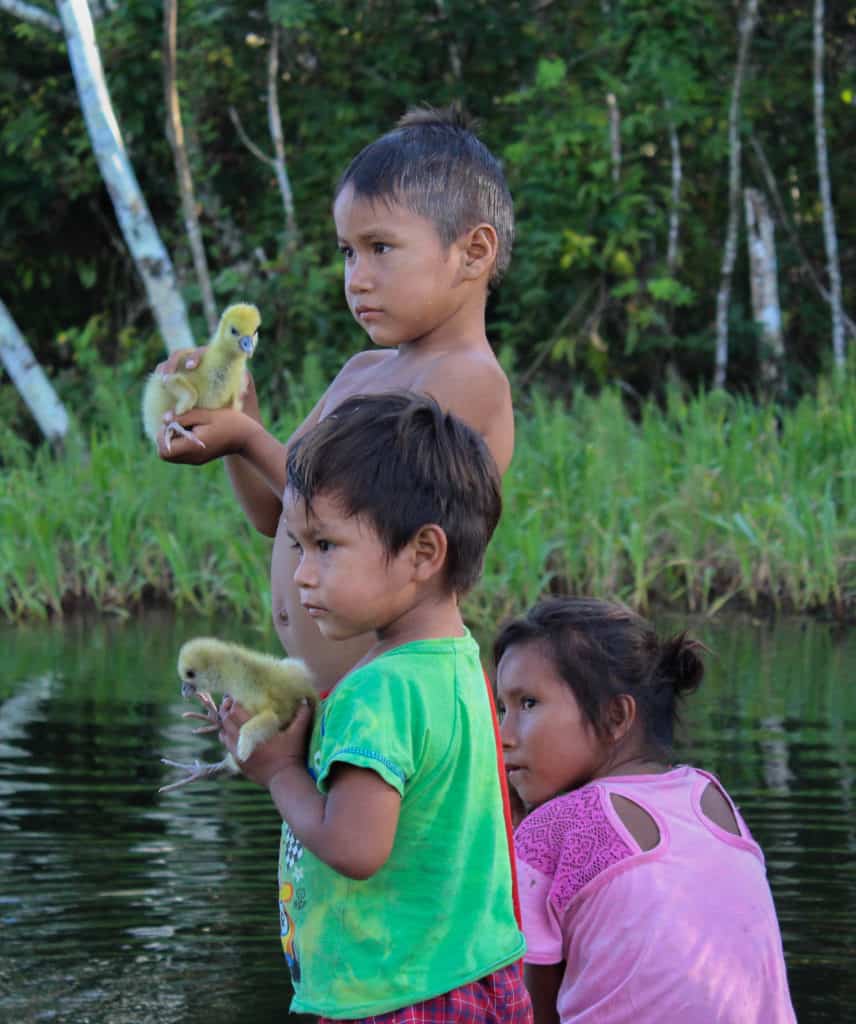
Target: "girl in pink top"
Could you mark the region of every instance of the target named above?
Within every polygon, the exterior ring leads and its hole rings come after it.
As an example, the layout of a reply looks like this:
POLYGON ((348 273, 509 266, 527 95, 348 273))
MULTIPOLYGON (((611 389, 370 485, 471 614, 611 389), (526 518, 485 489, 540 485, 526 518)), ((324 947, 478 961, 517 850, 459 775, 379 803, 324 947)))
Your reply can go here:
POLYGON ((592 599, 556 598, 543 601, 502 628, 495 645, 502 740, 509 780, 529 813, 517 828, 515 839, 524 931, 527 939, 526 976, 538 1024, 783 1024, 794 1021, 778 924, 760 849, 717 778, 692 766, 672 766, 670 756, 677 699, 696 688, 703 678, 702 646, 683 634, 661 641, 646 621, 622 606, 592 599))

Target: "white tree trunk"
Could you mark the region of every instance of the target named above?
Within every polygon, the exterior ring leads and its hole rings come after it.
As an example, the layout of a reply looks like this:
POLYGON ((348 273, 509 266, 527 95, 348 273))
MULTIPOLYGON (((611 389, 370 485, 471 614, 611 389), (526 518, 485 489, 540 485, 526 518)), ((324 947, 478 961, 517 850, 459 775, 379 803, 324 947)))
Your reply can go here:
POLYGON ((784 358, 784 347, 782 329, 782 320, 777 281, 777 264, 773 219, 763 193, 748 187, 744 192, 753 315, 756 322, 760 324, 762 345, 761 366, 761 378, 764 385, 771 390, 778 390, 784 358))
POLYGON ((606 98, 609 120, 611 172, 613 183, 617 184, 620 180, 622 159, 621 148, 621 115, 616 96, 613 92, 609 92, 606 98))
MULTIPOLYGON (((611 91, 606 94, 606 100, 608 112, 610 148, 611 172, 612 180, 616 185, 620 181, 622 160, 621 145, 621 114, 616 95, 611 91)), ((612 9, 611 0, 601 0, 601 11, 608 24, 612 18, 612 9)))
POLYGON ((164 87, 167 112, 167 136, 172 149, 184 220, 195 271, 201 294, 204 313, 210 336, 214 334, 218 322, 218 318, 202 235, 197 212, 192 177, 185 144, 177 86, 176 62, 177 56, 177 12, 178 0, 164 0, 164 87))
POLYGON ((834 361, 837 370, 843 371, 845 363, 844 329, 841 292, 841 281, 834 210, 831 196, 824 116, 824 91, 823 72, 824 50, 824 0, 814 0, 814 59, 813 64, 815 137, 828 273, 830 286, 830 302, 832 317, 832 338, 834 361))
POLYGON ((194 346, 183 299, 178 288, 172 263, 158 233, 129 161, 112 107, 95 38, 94 28, 86 0, 57 0, 57 6, 67 41, 69 56, 81 105, 97 162, 111 198, 121 230, 144 284, 150 307, 169 351, 194 346))
POLYGON ((729 208, 726 235, 717 301, 716 322, 716 346, 714 386, 720 388, 725 386, 728 358, 728 315, 733 267, 736 256, 739 216, 741 143, 739 128, 740 99, 749 46, 756 21, 759 0, 747 0, 739 25, 739 44, 729 111, 729 208))
POLYGON ((269 130, 274 148, 274 157, 273 164, 284 207, 286 223, 285 247, 290 248, 297 244, 298 232, 292 190, 288 173, 278 98, 279 36, 279 25, 273 24, 272 35, 268 61, 268 116, 269 130))
POLYGON ((0 299, 0 360, 6 368, 15 385, 37 422, 44 436, 51 442, 63 439, 69 428, 69 419, 64 407, 3 302, 0 299))
POLYGON ((680 208, 682 173, 682 164, 680 146, 678 134, 672 115, 672 102, 667 98, 665 103, 668 117, 668 126, 671 154, 671 187, 669 207, 669 226, 668 233, 667 266, 670 276, 674 277, 677 268, 680 221, 680 208))

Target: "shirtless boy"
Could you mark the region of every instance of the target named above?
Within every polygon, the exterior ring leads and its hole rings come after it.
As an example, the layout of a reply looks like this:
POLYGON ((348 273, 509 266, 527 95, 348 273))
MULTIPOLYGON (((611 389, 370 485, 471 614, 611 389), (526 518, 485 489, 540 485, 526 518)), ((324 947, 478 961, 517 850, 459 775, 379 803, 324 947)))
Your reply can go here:
MULTIPOLYGON (((374 638, 370 634, 331 644, 301 607, 293 577, 299 559, 280 523, 288 445, 351 396, 405 389, 431 395, 443 408, 459 416, 483 436, 502 474, 511 462, 514 439, 510 386, 485 336, 485 310, 488 291, 509 265, 514 228, 512 200, 498 162, 455 113, 420 109, 407 113, 398 126, 363 149, 345 170, 334 195, 333 215, 344 264, 344 291, 351 313, 376 346, 349 359, 306 419, 284 445, 262 426, 254 388, 250 381, 242 412, 194 410, 179 419, 205 443, 204 449, 183 438, 173 439, 169 454, 161 442, 159 453, 166 461, 199 464, 224 455, 232 485, 248 518, 261 533, 275 537, 271 568, 272 606, 276 630, 289 655, 306 660, 322 693, 330 688, 366 653, 374 638)), ((199 356, 184 352, 164 364, 168 369, 199 356)))

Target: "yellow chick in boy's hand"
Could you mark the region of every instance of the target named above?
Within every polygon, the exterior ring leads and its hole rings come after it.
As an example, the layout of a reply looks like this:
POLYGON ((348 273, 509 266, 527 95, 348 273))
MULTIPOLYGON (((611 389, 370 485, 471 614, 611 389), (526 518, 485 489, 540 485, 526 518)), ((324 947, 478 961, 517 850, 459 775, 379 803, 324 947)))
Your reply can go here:
MULTIPOLYGON (((246 362, 255 350, 261 318, 256 306, 242 303, 229 306, 224 312, 216 332, 197 367, 168 374, 151 373, 144 389, 142 410, 145 434, 155 443, 163 422, 164 413, 172 411, 177 417, 194 408, 219 409, 228 406, 239 409, 246 362)), ((178 433, 204 448, 204 443, 191 432, 174 421, 166 424, 166 447, 171 450, 171 436, 178 433)))
MULTIPOLYGON (((210 637, 201 637, 185 642, 179 653, 178 666, 182 696, 199 698, 206 710, 205 714, 187 712, 184 717, 201 719, 210 723, 194 731, 200 733, 220 730, 218 707, 211 696, 210 690, 229 695, 253 716, 240 729, 237 748, 239 761, 248 760, 257 745, 269 739, 292 720, 302 700, 315 701, 317 696, 309 670, 301 660, 287 658, 280 659, 210 637)), ((161 762, 187 771, 186 777, 159 790, 165 792, 204 778, 213 778, 225 771, 238 775, 240 769, 230 754, 220 762, 209 764, 198 761, 186 765, 163 758, 161 762)))

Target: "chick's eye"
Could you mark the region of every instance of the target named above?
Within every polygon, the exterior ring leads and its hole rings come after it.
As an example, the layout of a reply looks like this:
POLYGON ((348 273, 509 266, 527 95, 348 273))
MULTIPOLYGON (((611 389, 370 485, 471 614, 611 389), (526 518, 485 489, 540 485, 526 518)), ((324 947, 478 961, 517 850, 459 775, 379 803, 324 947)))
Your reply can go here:
POLYGON ((230 329, 233 336, 238 336, 239 333, 236 327, 233 324, 230 329))
POLYGON ((190 679, 194 679, 196 674, 194 669, 188 669, 186 673, 187 678, 190 679))

